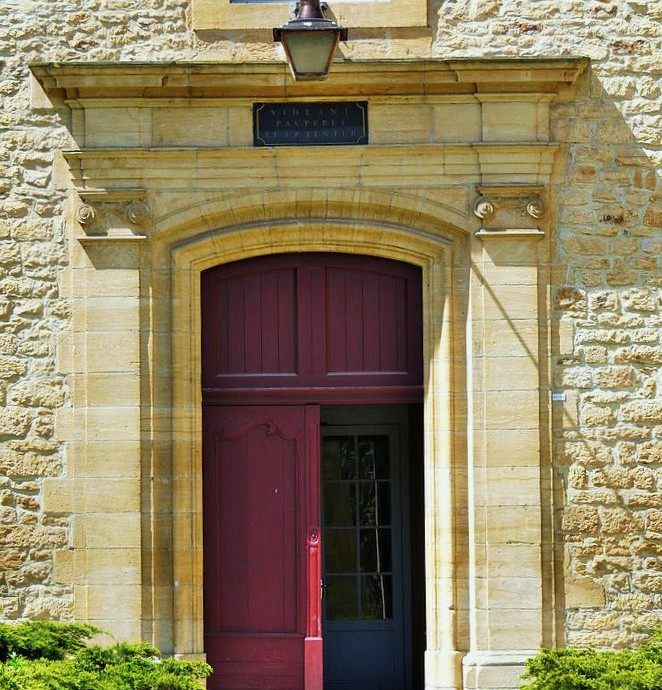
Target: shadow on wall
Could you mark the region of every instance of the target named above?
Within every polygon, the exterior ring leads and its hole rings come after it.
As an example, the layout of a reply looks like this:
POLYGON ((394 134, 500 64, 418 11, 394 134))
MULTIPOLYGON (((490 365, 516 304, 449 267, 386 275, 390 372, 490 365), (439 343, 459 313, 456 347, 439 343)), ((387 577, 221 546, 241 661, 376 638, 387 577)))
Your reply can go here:
MULTIPOLYGON (((642 126, 635 132, 626 120, 594 69, 587 72, 573 102, 557 101, 551 108, 552 138, 564 145, 564 165, 556 173, 553 188, 557 218, 551 267, 553 305, 551 314, 552 386, 565 400, 552 403, 553 452, 552 475, 555 514, 556 610, 561 622, 565 619, 566 638, 557 644, 619 647, 645 640, 645 632, 661 622, 659 560, 662 549, 662 518, 660 488, 662 453, 659 426, 662 421, 660 318, 660 257, 662 253, 662 183, 656 171, 653 154, 661 142, 661 133, 642 126)), ((658 107, 655 91, 642 92, 625 78, 620 80, 621 103, 632 111, 646 112, 658 107)))

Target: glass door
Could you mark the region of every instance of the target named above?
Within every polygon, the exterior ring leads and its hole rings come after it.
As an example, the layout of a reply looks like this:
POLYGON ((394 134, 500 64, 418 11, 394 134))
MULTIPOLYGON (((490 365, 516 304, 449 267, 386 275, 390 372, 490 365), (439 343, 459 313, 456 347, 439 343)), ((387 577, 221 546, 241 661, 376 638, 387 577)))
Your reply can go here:
MULTIPOLYGON (((405 613, 409 602, 406 548, 403 542, 406 500, 403 489, 402 424, 355 424, 350 425, 330 425, 322 427, 323 619, 325 690, 357 689, 366 690, 404 690, 407 686, 408 665, 406 655, 405 613)), ((364 408, 348 408, 355 422, 359 421, 364 408)), ((372 406, 364 416, 373 419, 378 406, 372 406)), ((393 406, 382 406, 385 411, 393 413, 393 406)))

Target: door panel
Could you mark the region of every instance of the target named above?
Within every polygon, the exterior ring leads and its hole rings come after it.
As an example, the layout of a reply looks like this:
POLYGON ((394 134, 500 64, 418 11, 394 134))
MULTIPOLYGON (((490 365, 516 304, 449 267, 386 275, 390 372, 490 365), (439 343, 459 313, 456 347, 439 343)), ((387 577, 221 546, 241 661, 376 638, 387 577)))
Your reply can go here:
POLYGON ((403 408, 395 406, 370 406, 339 409, 324 408, 321 448, 324 598, 323 602, 324 690, 404 690, 410 686, 410 666, 407 642, 409 619, 409 559, 405 537, 407 524, 406 459, 404 455, 406 428, 403 408))
POLYGON ((305 537, 307 525, 305 480, 306 450, 305 407, 255 407, 206 407, 204 411, 204 459, 203 472, 205 527, 205 639, 207 655, 215 669, 210 688, 249 690, 253 688, 293 690, 303 688, 306 591, 305 537))
POLYGON ((272 267, 247 273, 227 270, 215 271, 205 274, 203 290, 212 296, 204 302, 203 315, 205 323, 213 326, 204 332, 204 354, 205 368, 215 372, 217 377, 217 385, 222 385, 228 377, 234 376, 287 374, 294 375, 298 369, 297 358, 297 315, 296 274, 295 268, 272 267))
POLYGON ((409 313, 407 277, 350 267, 341 269, 329 268, 326 273, 328 353, 328 371, 337 374, 347 372, 405 372, 409 366, 408 355, 408 318, 417 315, 409 313))
POLYGON ((331 399, 345 401, 377 394, 377 399, 418 400, 422 393, 422 301, 421 272, 418 267, 388 259, 338 254, 299 254, 250 259, 208 269, 202 273, 202 372, 204 399, 219 401, 278 401, 319 403, 331 399))

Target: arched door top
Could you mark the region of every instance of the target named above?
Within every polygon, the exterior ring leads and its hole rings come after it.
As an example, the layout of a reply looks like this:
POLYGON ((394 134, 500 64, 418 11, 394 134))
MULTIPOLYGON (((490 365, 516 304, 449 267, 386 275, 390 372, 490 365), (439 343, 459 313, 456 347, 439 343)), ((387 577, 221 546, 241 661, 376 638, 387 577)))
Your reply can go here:
POLYGON ((289 401, 311 400, 366 401, 373 397, 395 401, 416 401, 422 399, 422 311, 421 272, 418 267, 394 260, 342 254, 302 253, 257 258, 209 269, 202 274, 202 289, 206 297, 202 312, 203 387, 206 402, 235 400, 267 401, 287 395, 289 401))

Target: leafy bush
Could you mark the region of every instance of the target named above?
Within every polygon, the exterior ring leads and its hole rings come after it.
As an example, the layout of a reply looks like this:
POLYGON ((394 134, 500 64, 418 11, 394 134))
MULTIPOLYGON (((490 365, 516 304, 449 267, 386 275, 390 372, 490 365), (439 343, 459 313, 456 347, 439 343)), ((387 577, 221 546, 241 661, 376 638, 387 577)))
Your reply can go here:
POLYGON ((59 660, 82 649, 90 638, 101 631, 93 626, 84 624, 66 623, 51 621, 42 621, 38 622, 27 622, 16 625, 0 624, 0 662, 5 661, 12 656, 19 656, 29 659, 42 659, 59 660))
POLYGON ((5 690, 201 690, 200 680, 211 674, 211 667, 201 662, 190 662, 164 658, 156 647, 143 643, 132 644, 122 643, 104 647, 86 644, 93 635, 102 632, 89 625, 46 622, 35 622, 16 625, 0 624, 0 689, 5 690))
POLYGON ((653 635, 648 643, 635 649, 628 649, 617 651, 598 651, 591 649, 558 649, 544 650, 528 661, 523 679, 532 681, 522 686, 522 690, 659 690, 662 686, 662 635, 659 631, 653 635))

